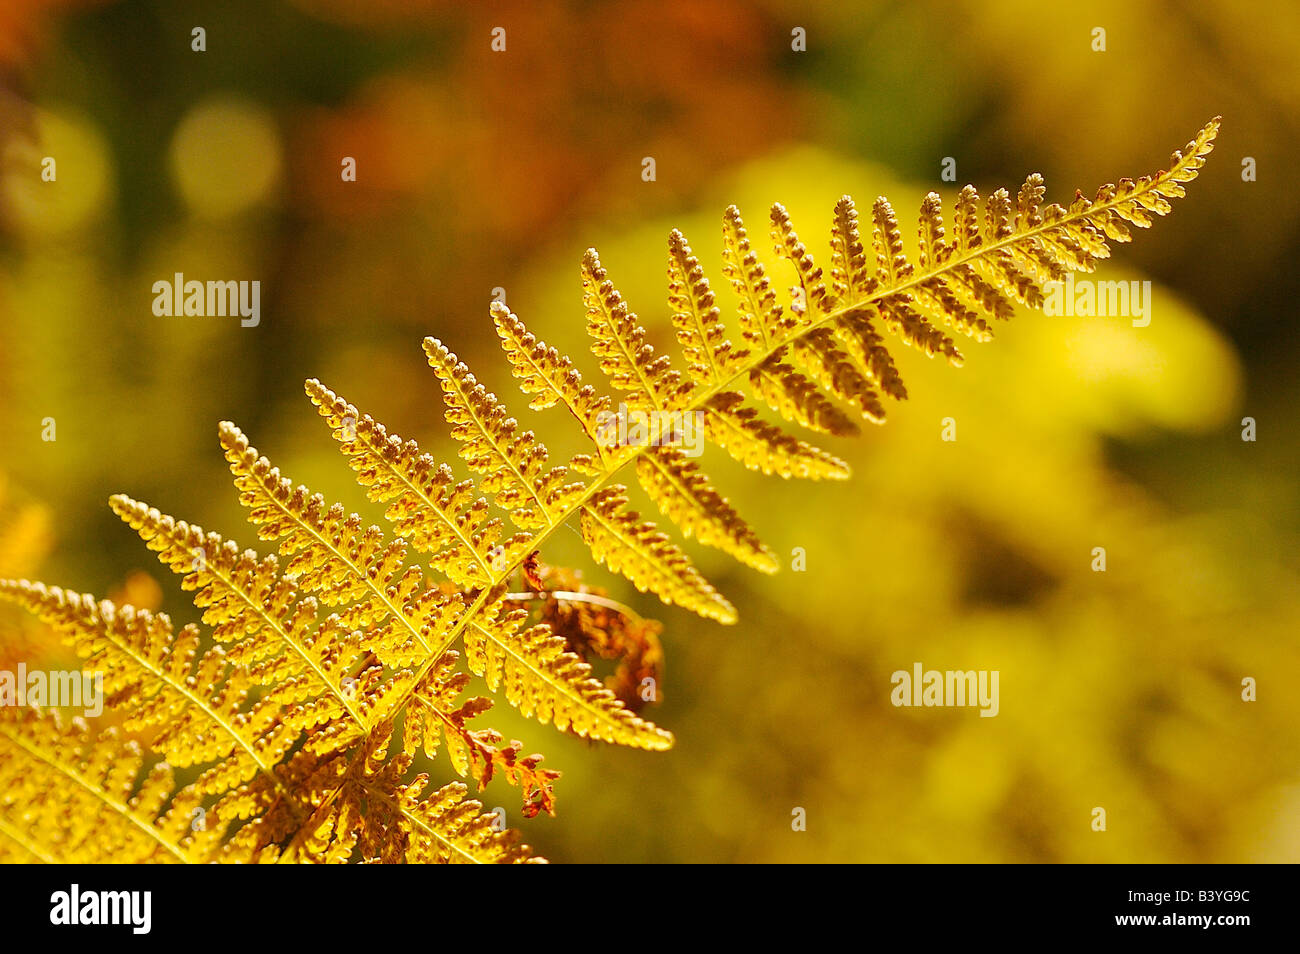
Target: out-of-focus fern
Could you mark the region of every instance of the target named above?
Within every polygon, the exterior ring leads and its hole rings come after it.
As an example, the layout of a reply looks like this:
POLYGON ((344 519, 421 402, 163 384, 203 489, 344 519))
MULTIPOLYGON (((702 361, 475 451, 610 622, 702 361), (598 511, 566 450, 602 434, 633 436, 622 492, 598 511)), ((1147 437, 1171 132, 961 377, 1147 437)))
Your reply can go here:
POLYGON ((794 425, 840 436, 885 419, 885 402, 907 397, 882 332, 958 366, 963 358, 949 332, 983 342, 1018 303, 1040 307, 1045 283, 1094 265, 1183 194, 1213 146, 1215 119, 1156 176, 1104 186, 1094 199, 1044 207, 1042 179, 1031 175, 1014 199, 1003 189, 982 202, 972 186, 960 192, 949 237, 933 192, 921 203, 918 262, 905 256, 896 215, 885 198, 875 201, 866 237, 847 195, 833 209, 829 275, 816 265, 779 204, 771 211, 771 238, 798 278, 790 301, 781 304, 735 207, 725 212, 723 272, 736 294, 740 339, 729 339, 713 290, 684 237, 674 230, 668 244, 668 299, 686 370, 656 352, 591 249, 580 271, 593 353, 622 402, 584 382, 573 361, 537 340, 505 305, 490 312, 511 367, 534 412, 559 405, 575 420, 591 447, 561 465, 437 338, 424 341, 469 478, 462 478, 313 379, 305 387, 371 500, 385 504, 394 537, 282 476, 232 423, 222 423, 219 436, 251 523, 280 553, 264 557, 121 495, 111 505, 193 592, 211 641, 194 625, 176 632, 167 617, 22 580, 0 581, 0 593, 47 620, 105 680, 111 703, 163 759, 137 788, 143 751, 111 732, 95 737, 83 723, 10 710, 0 723, 0 769, 7 794, 0 806, 0 852, 14 860, 540 861, 455 781, 428 793, 428 776, 408 777, 415 756, 444 750, 454 771, 481 786, 498 774, 521 788, 526 816, 552 810, 555 773, 492 730, 469 728, 490 700, 460 698, 472 671, 524 714, 585 738, 654 750, 671 747, 672 735, 639 716, 637 686, 660 672, 657 627, 558 570, 540 580, 535 556, 557 529, 575 520, 595 559, 662 600, 727 624, 737 612, 665 533, 630 509, 621 476, 628 471, 679 530, 764 573, 776 571, 777 559, 682 448, 681 429, 699 419, 705 437, 751 469, 788 478, 844 479, 846 463, 760 417, 744 392, 794 425), (610 440, 609 422, 620 414, 678 421, 658 442, 610 440), (608 686, 593 678, 589 654, 623 663, 608 686), (201 768, 196 780, 176 792, 172 768, 201 768), (518 575, 531 589, 510 591, 518 575))

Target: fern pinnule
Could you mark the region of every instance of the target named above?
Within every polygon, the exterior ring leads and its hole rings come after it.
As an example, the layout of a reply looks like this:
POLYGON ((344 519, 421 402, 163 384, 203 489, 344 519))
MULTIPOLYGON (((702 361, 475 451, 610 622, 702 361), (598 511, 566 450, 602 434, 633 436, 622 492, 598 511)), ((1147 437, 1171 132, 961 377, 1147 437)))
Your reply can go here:
POLYGON ((750 372, 748 383, 751 394, 789 422, 820 433, 838 436, 855 436, 860 433, 859 425, 820 391, 819 385, 784 361, 785 349, 778 351, 764 364, 750 372))
POLYGON ((696 463, 677 447, 654 447, 636 461, 636 471, 639 482, 664 515, 679 527, 686 537, 694 536, 703 544, 723 550, 741 562, 765 573, 775 573, 779 567, 775 555, 714 487, 696 463))
POLYGON ((748 469, 782 477, 818 480, 846 480, 850 475, 849 465, 841 459, 792 435, 760 418, 756 408, 745 404, 745 395, 738 391, 724 391, 709 398, 703 409, 706 437, 748 469))
POLYGON ((775 253, 789 261, 795 268, 801 294, 792 304, 788 312, 794 318, 788 333, 807 328, 809 313, 818 313, 826 309, 828 293, 824 283, 822 270, 815 262, 811 254, 800 240, 786 209, 780 202, 773 204, 770 210, 770 235, 775 253))
POLYGON ((734 606, 705 580, 682 550, 651 522, 642 520, 637 512, 629 509, 625 486, 615 484, 602 489, 582 507, 580 523, 581 534, 596 561, 623 575, 641 591, 653 591, 665 603, 680 605, 701 615, 728 624, 736 622, 737 616, 734 606))
POLYGON ((669 238, 668 297, 678 341, 682 348, 688 364, 688 369, 697 382, 707 384, 723 380, 731 376, 748 356, 748 349, 735 349, 725 337, 725 333, 710 285, 702 267, 681 232, 673 229, 669 238))

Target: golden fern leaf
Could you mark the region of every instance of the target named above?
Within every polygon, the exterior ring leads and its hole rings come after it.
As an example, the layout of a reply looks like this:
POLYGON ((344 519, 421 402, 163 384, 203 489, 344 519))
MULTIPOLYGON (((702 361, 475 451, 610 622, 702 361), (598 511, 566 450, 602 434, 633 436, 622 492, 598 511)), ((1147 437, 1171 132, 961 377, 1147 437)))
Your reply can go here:
MULTIPOLYGON (((738 213, 730 209, 724 219, 724 269, 738 295, 746 353, 722 345, 719 316, 682 238, 670 237, 670 297, 695 381, 682 379, 667 356, 657 356, 591 248, 583 258, 582 285, 592 349, 614 389, 628 392, 631 411, 703 412, 706 437, 751 468, 788 477, 845 478, 849 467, 842 461, 757 418, 732 384, 746 378, 761 400, 787 409, 786 417, 831 423, 806 396, 818 389, 798 386, 806 379, 875 421, 884 417, 875 390, 901 400, 907 394, 875 325, 876 321, 927 355, 943 355, 955 366, 964 360, 951 339, 923 313, 976 338, 988 337, 985 316, 1005 317, 1010 304, 980 273, 990 273, 1022 301, 1042 301, 1035 279, 1044 269, 1087 268, 1106 251, 1105 238, 1126 238, 1122 220, 1147 225, 1148 210, 1162 215, 1202 164, 1217 130, 1217 119, 1174 158, 1168 173, 1100 190, 1096 204, 1078 197, 1069 210, 1053 205, 1039 213, 1037 183, 1032 177, 1021 192, 1014 226, 1007 193, 994 193, 981 220, 973 188, 959 195, 955 245, 943 245, 939 202, 928 196, 922 211, 922 267, 918 270, 905 256, 896 217, 883 198, 873 206, 874 275, 870 275, 851 199, 840 200, 832 232, 832 293, 781 205, 772 207, 772 236, 777 252, 794 264, 799 293, 786 314, 778 311, 767 279, 749 245, 738 213), (770 374, 787 352, 813 371, 813 379, 770 374), (1012 265, 1024 260, 1046 262, 1030 275, 1012 265), (773 396, 772 388, 790 383, 783 396, 773 396)), ((623 489, 611 480, 628 463, 650 458, 651 442, 601 460, 604 466, 566 508, 492 568, 496 587, 574 513, 580 514, 583 537, 597 559, 668 601, 727 623, 736 612, 659 531, 626 510, 623 489)), ((562 399, 589 434, 595 392, 584 392, 571 362, 538 346, 516 321, 495 309, 498 331, 523 388, 550 406, 562 399)), ((468 611, 467 649, 474 665, 490 665, 472 633, 484 633, 482 592, 468 611)), ((445 388, 458 371, 444 361, 434 365, 445 388)))
POLYGON ((123 741, 117 728, 93 735, 82 720, 65 721, 25 708, 4 710, 0 717, 0 829, 0 860, 95 863, 200 863, 217 858, 225 826, 198 824, 201 796, 192 786, 176 792, 172 771, 164 762, 153 766, 137 787, 136 781, 145 765, 142 749, 133 741, 123 741))
POLYGON ((824 313, 830 301, 821 270, 816 264, 811 254, 799 239, 785 207, 779 203, 775 203, 770 210, 771 236, 774 243, 774 251, 791 262, 795 268, 800 284, 801 297, 793 303, 792 310, 798 317, 795 329, 805 328, 810 320, 808 316, 824 313))
POLYGON ((733 205, 725 209, 723 231, 723 273, 730 281, 738 299, 738 312, 742 334, 745 341, 763 353, 771 353, 774 344, 784 339, 798 322, 787 314, 778 302, 762 263, 752 249, 738 208, 733 205))
POLYGON ((589 440, 599 446, 599 420, 602 413, 608 411, 613 401, 606 395, 600 395, 591 387, 583 384, 582 377, 570 358, 539 341, 529 332, 522 321, 501 302, 493 302, 490 312, 513 373, 523 394, 534 396, 529 408, 541 410, 562 402, 582 426, 589 440))
POLYGON ((526 715, 533 715, 543 723, 550 721, 580 736, 652 750, 665 750, 673 744, 672 734, 636 716, 614 697, 612 692, 590 676, 590 667, 566 649, 564 640, 552 634, 544 623, 521 631, 520 625, 528 616, 524 610, 503 611, 507 592, 500 586, 489 594, 485 610, 475 617, 464 639, 469 666, 474 673, 483 677, 491 690, 504 685, 506 697, 526 715))
POLYGON ((637 460, 637 474, 640 484, 664 514, 682 529, 684 536, 695 536, 701 543, 721 549, 747 565, 766 573, 774 573, 779 568, 775 556, 713 486, 695 463, 676 447, 653 447, 637 460))
POLYGON ((673 229, 669 238, 668 297, 678 341, 682 345, 691 375, 700 383, 706 385, 729 378, 749 354, 745 349, 734 350, 724 337, 725 331, 707 279, 701 266, 680 231, 673 229))
POLYGON ((803 369, 807 376, 826 393, 842 402, 851 405, 863 418, 883 424, 885 412, 878 393, 837 341, 833 329, 824 327, 811 330, 790 344, 788 351, 793 363, 803 369))
MULTIPOLYGON (((70 778, 91 809, 146 837, 122 853, 149 857, 332 861, 516 861, 536 859, 454 782, 425 797, 426 775, 406 781, 416 753, 446 748, 457 771, 480 782, 500 771, 525 790, 526 810, 549 810, 552 773, 489 730, 467 728, 487 700, 458 701, 466 683, 451 644, 463 638, 467 665, 524 713, 589 738, 652 749, 668 748, 673 736, 634 714, 572 650, 597 652, 657 673, 657 640, 630 635, 591 636, 594 614, 567 625, 554 607, 590 599, 590 593, 547 594, 565 636, 528 618, 506 581, 522 567, 530 583, 540 547, 574 516, 594 557, 662 600, 727 623, 736 612, 665 535, 631 511, 617 476, 631 463, 655 502, 684 532, 763 571, 776 568, 771 554, 678 445, 684 422, 636 444, 609 445, 601 425, 615 401, 585 383, 569 359, 536 341, 502 305, 492 313, 512 370, 534 409, 562 403, 578 421, 595 451, 551 468, 545 448, 435 339, 425 343, 463 459, 483 480, 462 480, 315 381, 306 387, 370 498, 386 504, 395 539, 281 477, 230 424, 221 433, 240 494, 263 538, 279 540, 286 567, 122 496, 112 506, 181 575, 225 651, 196 656, 200 639, 192 628, 175 635, 165 620, 18 583, 0 590, 61 625, 72 644, 105 666, 133 725, 165 726, 158 743, 191 765, 212 763, 199 784, 171 797, 171 778, 160 776, 127 801, 140 757, 110 738, 83 759, 87 736, 5 720, 0 739, 12 756, 0 769, 28 798, 45 797, 70 778), (219 797, 223 821, 251 819, 228 839, 183 834, 184 810, 205 795, 219 797), (439 584, 405 563, 408 543, 449 579, 439 584), (244 709, 244 690, 266 687, 259 701, 244 709), (404 728, 397 755, 388 756, 398 718, 404 728), (317 598, 339 611, 319 620, 317 598), (504 516, 524 528, 507 539, 504 516), (592 479, 565 483, 570 469, 592 479)), ((613 388, 628 396, 618 412, 665 413, 703 422, 704 436, 750 468, 787 477, 844 479, 848 465, 757 416, 739 386, 792 422, 835 435, 856 429, 841 404, 872 421, 884 419, 880 396, 907 397, 879 327, 928 355, 963 361, 946 328, 980 341, 1019 304, 1042 305, 1045 284, 1073 270, 1092 270, 1116 242, 1168 212, 1212 150, 1216 118, 1156 176, 1104 186, 1093 199, 1043 207, 1042 179, 1031 175, 1014 200, 1002 189, 983 202, 972 186, 960 190, 949 239, 937 195, 922 201, 916 264, 904 252, 897 218, 885 198, 873 203, 869 256, 851 198, 840 199, 831 226, 830 287, 781 205, 771 209, 771 237, 798 277, 788 305, 780 303, 733 207, 723 217, 723 270, 738 298, 743 348, 730 345, 708 281, 680 232, 669 237, 669 300, 691 374, 685 377, 647 344, 642 329, 590 249, 582 263, 583 295, 593 352, 613 388)), ((0 831, 22 852, 39 857, 49 848, 6 803, 0 804, 0 831)), ((86 853, 83 835, 55 819, 48 828, 86 853)))
MULTIPOLYGON (((1056 205, 1040 210, 1041 178, 1031 175, 1014 203, 1000 190, 982 208, 974 188, 963 188, 958 199, 954 242, 944 243, 939 197, 931 195, 922 203, 919 268, 907 259, 893 207, 883 197, 873 205, 871 243, 874 271, 859 231, 856 209, 847 195, 837 203, 832 224, 831 290, 782 205, 771 210, 771 233, 777 253, 794 264, 799 292, 788 311, 782 311, 733 206, 723 217, 724 270, 738 296, 745 353, 726 345, 712 292, 680 232, 670 236, 669 298, 695 381, 684 382, 665 356, 656 356, 592 249, 583 257, 583 290, 594 353, 615 389, 632 392, 633 409, 704 413, 705 436, 750 468, 787 477, 842 479, 849 474, 846 463, 758 418, 733 383, 746 378, 754 394, 787 417, 835 434, 852 430, 826 409, 829 398, 847 403, 868 420, 883 420, 882 393, 901 400, 907 393, 876 327, 878 323, 927 355, 941 355, 956 366, 964 359, 941 324, 981 340, 990 335, 988 318, 1005 319, 1012 306, 1001 287, 1023 302, 1042 302, 1041 276, 1091 266, 1107 252, 1106 238, 1126 240, 1125 222, 1148 225, 1151 213, 1163 215, 1203 163, 1219 125, 1216 119, 1172 159, 1170 171, 1100 189, 1095 203, 1078 196, 1068 210, 1056 205), (787 355, 801 370, 781 363, 787 355)), ((653 528, 633 527, 621 519, 622 535, 594 520, 591 502, 609 499, 614 472, 632 461, 646 475, 650 442, 613 459, 557 520, 581 512, 585 536, 599 560, 639 573, 638 587, 707 615, 717 615, 720 605, 692 567, 657 566, 631 545, 653 528)), ((550 405, 561 398, 574 410, 581 380, 566 358, 534 352, 523 362, 522 324, 498 321, 526 393, 544 392, 550 405)), ((515 566, 551 533, 549 527, 520 549, 515 566)), ((585 391, 587 405, 574 416, 588 422, 596 395, 585 391)))
MULTIPOLYGON (((853 431, 831 400, 848 404, 869 421, 884 421, 882 393, 901 400, 907 393, 876 327, 877 322, 923 352, 959 366, 963 356, 939 325, 948 325, 981 341, 990 337, 988 318, 1005 318, 1012 304, 995 286, 1010 288, 1020 302, 1042 301, 1035 277, 1067 268, 1087 268, 1106 251, 1105 236, 1124 237, 1121 220, 1146 224, 1149 211, 1162 215, 1203 162, 1218 126, 1215 120, 1173 160, 1169 173, 1100 190, 1096 204, 1078 198, 1068 211, 1054 205, 1040 212, 1041 179, 1030 177, 1014 205, 1005 191, 996 192, 981 212, 977 193, 970 186, 959 193, 955 242, 945 245, 938 196, 928 196, 922 206, 920 270, 905 255, 896 214, 883 197, 873 205, 871 240, 874 274, 859 230, 857 211, 847 195, 835 205, 831 235, 831 290, 781 204, 771 209, 771 233, 777 253, 794 264, 800 291, 788 312, 782 310, 733 206, 723 217, 724 270, 738 296, 745 350, 727 343, 717 307, 702 270, 679 231, 669 235, 669 303, 694 381, 687 381, 645 343, 643 332, 590 248, 582 260, 583 291, 593 349, 614 389, 631 392, 631 410, 703 413, 705 436, 751 469, 790 478, 843 479, 849 474, 845 462, 760 419, 732 384, 747 379, 752 393, 787 418, 833 434, 853 431), (1014 266, 1022 260, 1048 263, 1029 276, 1014 266)), ((584 536, 597 559, 668 601, 723 620, 735 614, 675 548, 669 552, 657 530, 621 513, 622 500, 609 482, 618 469, 635 460, 640 478, 665 513, 704 540, 729 543, 743 560, 756 552, 720 495, 703 508, 664 474, 662 446, 651 441, 606 460, 604 472, 551 516, 552 525, 580 512, 584 536)), ((520 386, 548 406, 563 401, 592 437, 594 409, 606 407, 594 391, 587 391, 570 360, 541 346, 505 308, 493 314, 520 386)), ((436 366, 445 391, 468 372, 452 365, 441 348, 436 366)), ((549 527, 516 549, 515 566, 550 533, 549 527)))
POLYGON ((782 360, 786 353, 783 348, 777 352, 764 364, 750 372, 749 383, 751 393, 788 421, 819 432, 839 436, 851 436, 859 433, 858 425, 820 391, 817 384, 782 360))
POLYGON ((760 419, 752 407, 743 406, 744 396, 735 390, 717 394, 710 398, 705 408, 705 432, 708 438, 749 469, 786 478, 831 479, 847 479, 850 472, 847 463, 831 454, 792 436, 760 419))

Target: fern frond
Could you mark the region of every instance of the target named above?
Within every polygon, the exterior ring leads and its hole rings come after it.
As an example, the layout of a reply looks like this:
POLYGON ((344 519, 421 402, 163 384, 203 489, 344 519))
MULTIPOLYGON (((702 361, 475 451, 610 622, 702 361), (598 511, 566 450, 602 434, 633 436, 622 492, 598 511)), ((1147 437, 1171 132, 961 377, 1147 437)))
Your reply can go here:
MULTIPOLYGON (((849 469, 843 461, 758 418, 733 385, 746 379, 753 393, 787 418, 833 434, 853 431, 832 400, 848 404, 869 421, 883 420, 882 394, 901 400, 907 394, 877 324, 926 354, 960 365, 964 358, 942 325, 982 341, 991 335, 989 319, 1006 319, 1015 300, 1031 304, 1043 300, 1038 279, 1072 268, 1089 268, 1107 252, 1106 238, 1127 238, 1123 223, 1147 224, 1151 214, 1164 214, 1203 163, 1219 125, 1215 119, 1172 160, 1169 172, 1100 189, 1095 203, 1078 197, 1068 210, 1056 205, 1041 209, 1041 178, 1030 176, 1015 202, 1001 189, 982 205, 973 187, 963 189, 958 198, 953 242, 944 241, 940 200, 933 193, 922 202, 919 267, 907 259, 896 214, 883 197, 872 205, 871 256, 865 248, 852 199, 839 200, 832 221, 831 290, 782 205, 771 210, 771 234, 777 253, 793 263, 800 291, 788 312, 782 310, 733 206, 723 220, 723 269, 737 295, 745 350, 732 348, 723 340, 719 312, 701 269, 680 232, 670 235, 669 299, 694 380, 686 381, 644 342, 644 333, 591 250, 583 257, 583 290, 594 353, 615 389, 631 392, 635 409, 703 412, 706 437, 750 468, 787 477, 844 479, 849 469)), ((607 465, 556 520, 581 512, 585 537, 601 561, 638 570, 637 586, 711 616, 718 612, 713 590, 694 573, 654 564, 634 545, 643 529, 620 519, 621 534, 593 518, 592 501, 614 499, 612 477, 633 459, 649 486, 651 446, 635 447, 607 465)), ((575 411, 580 379, 568 360, 524 345, 523 328, 498 309, 498 329, 527 393, 542 393, 548 405, 567 390, 566 404, 575 411)), ((552 532, 547 527, 519 550, 531 552, 552 532)), ((589 421, 590 402, 574 416, 589 421)), ((692 511, 674 500, 678 516, 692 511)))
MULTIPOLYGON (((523 713, 583 737, 659 751, 672 746, 672 734, 637 716, 632 696, 641 682, 657 683, 661 654, 656 631, 614 601, 573 589, 513 595, 507 583, 517 571, 537 588, 538 553, 574 517, 594 558, 661 600, 728 624, 737 612, 666 535, 631 511, 619 475, 632 464, 645 491, 683 533, 768 573, 777 561, 668 430, 643 443, 609 444, 601 427, 616 400, 584 382, 572 360, 536 340, 513 313, 499 304, 491 314, 514 375, 534 410, 563 404, 593 447, 562 465, 549 465, 547 451, 440 341, 425 341, 460 455, 477 478, 464 480, 312 379, 306 388, 370 499, 384 504, 395 538, 281 476, 233 425, 222 424, 222 441, 243 502, 262 539, 278 541, 286 566, 120 495, 111 506, 183 580, 220 646, 198 656, 202 637, 195 626, 174 633, 168 619, 19 581, 0 584, 0 593, 51 621, 91 664, 103 667, 131 728, 157 729, 156 748, 178 765, 200 767, 199 781, 175 794, 169 767, 157 765, 137 792, 132 783, 145 764, 138 749, 109 735, 93 745, 85 730, 0 714, 1 851, 49 861, 70 845, 83 858, 104 858, 75 820, 83 812, 112 831, 106 845, 123 858, 170 860, 347 861, 539 861, 455 782, 426 795, 427 775, 407 779, 415 756, 445 749, 456 772, 482 785, 499 773, 524 790, 525 814, 551 810, 554 773, 491 730, 469 728, 489 700, 470 697, 453 643, 462 640, 466 666, 523 713), (219 827, 203 835, 182 830, 205 797, 216 800, 219 827), (615 692, 592 677, 587 653, 619 660, 615 692), (442 581, 407 563, 408 547, 425 554, 442 581), (63 814, 56 794, 70 787, 76 814, 63 814), (535 598, 541 622, 526 626, 535 598)), ((830 275, 824 275, 780 204, 771 208, 770 233, 776 253, 791 264, 798 283, 781 303, 734 206, 723 215, 723 272, 737 296, 741 344, 730 344, 709 279, 679 231, 669 236, 668 299, 688 372, 655 351, 592 249, 582 259, 582 286, 591 349, 626 411, 668 413, 702 422, 705 438, 750 468, 789 478, 844 479, 847 463, 758 416, 740 387, 788 421, 834 436, 857 432, 854 416, 882 422, 884 400, 908 396, 883 334, 958 366, 964 360, 949 332, 981 342, 1019 305, 1041 306, 1047 284, 1074 270, 1091 271, 1120 242, 1164 215, 1204 164, 1218 128, 1216 118, 1156 175, 1101 187, 1095 198, 1045 206, 1042 178, 1030 175, 1014 199, 1003 189, 983 201, 972 185, 959 191, 949 236, 937 194, 922 200, 916 261, 905 252, 898 219, 886 198, 875 200, 866 238, 847 195, 832 211, 830 275)))

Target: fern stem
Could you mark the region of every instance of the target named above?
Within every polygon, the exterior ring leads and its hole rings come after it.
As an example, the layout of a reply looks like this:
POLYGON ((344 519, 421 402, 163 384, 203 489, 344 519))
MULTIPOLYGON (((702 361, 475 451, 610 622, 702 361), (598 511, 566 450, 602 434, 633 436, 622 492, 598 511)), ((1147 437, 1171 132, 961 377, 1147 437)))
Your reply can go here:
POLYGON ((583 602, 601 606, 628 617, 638 622, 644 622, 644 618, 629 606, 615 600, 595 594, 570 591, 538 591, 534 592, 508 593, 502 599, 511 602, 533 602, 550 598, 565 602, 583 602))

